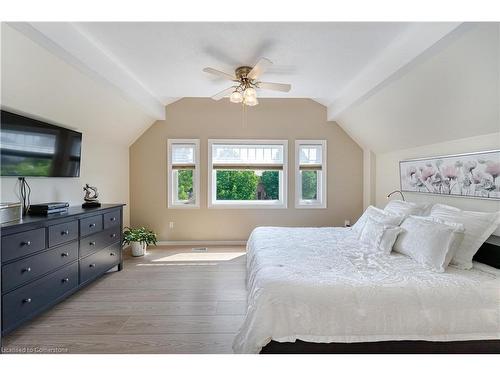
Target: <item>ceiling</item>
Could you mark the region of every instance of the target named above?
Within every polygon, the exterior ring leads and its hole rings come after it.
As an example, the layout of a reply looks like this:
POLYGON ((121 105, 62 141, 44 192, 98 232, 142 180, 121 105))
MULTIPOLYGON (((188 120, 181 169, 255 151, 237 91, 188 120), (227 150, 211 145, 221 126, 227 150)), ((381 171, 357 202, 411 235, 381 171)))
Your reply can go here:
POLYGON ((362 146, 377 153, 381 153, 487 134, 500 133, 500 23, 483 23, 466 25, 442 40, 405 70, 385 84, 382 88, 342 113, 336 121, 362 146))
POLYGON ((292 91, 287 94, 263 91, 258 96, 273 97, 316 98, 325 101, 335 98, 351 79, 383 50, 399 34, 407 28, 408 24, 396 23, 107 23, 78 23, 78 27, 97 41, 121 62, 158 98, 165 103, 171 98, 190 97, 208 97, 229 86, 227 81, 211 77, 201 70, 208 66, 232 73, 236 67, 243 65, 253 66, 260 57, 267 57, 276 64, 262 77, 264 81, 292 83, 292 91))
MULTIPOLYGON (((75 108, 66 105, 68 114, 77 111, 80 103, 90 103, 96 117, 87 125, 98 132, 103 131, 99 124, 106 123, 109 129, 119 128, 124 142, 130 143, 156 119, 165 119, 165 106, 183 97, 209 97, 227 87, 229 82, 204 73, 202 69, 208 66, 229 72, 239 65, 252 65, 261 57, 269 57, 275 64, 261 77, 264 81, 292 83, 292 90, 288 93, 261 91, 258 97, 310 98, 326 106, 329 120, 335 120, 362 146, 377 153, 492 132, 498 127, 499 80, 499 24, 415 23, 144 23, 137 22, 121 23, 108 22, 90 23, 53 22, 30 23, 7 23, 36 45, 24 48, 22 43, 10 42, 13 55, 10 70, 20 70, 16 77, 23 85, 12 82, 8 97, 20 96, 24 85, 50 88, 55 78, 42 72, 46 67, 37 62, 53 59, 54 69, 50 68, 59 85, 65 85, 59 92, 82 86, 80 98, 73 92, 75 108), (32 78, 23 78, 22 69, 28 62, 33 71, 32 78), (92 84, 101 95, 89 95, 92 84), (77 77, 76 71, 82 84, 71 84, 77 77), (68 72, 65 80, 59 72, 68 72), (98 120, 104 112, 107 120, 98 120)), ((43 112, 47 100, 37 101, 37 92, 33 90, 33 111, 43 112)), ((54 107, 63 99, 54 98, 54 107)))
POLYGON ((112 89, 89 77, 57 57, 4 23, 1 28, 1 87, 2 107, 34 117, 85 132, 85 137, 89 136, 102 142, 113 143, 127 146, 156 120, 148 115, 140 107, 112 89))
POLYGON ((258 97, 310 98, 332 108, 332 119, 361 96, 384 80, 442 37, 457 27, 458 23, 333 22, 329 23, 213 23, 93 22, 87 23, 37 22, 9 24, 79 69, 114 86, 141 105, 148 114, 159 119, 164 117, 164 106, 183 97, 209 97, 228 87, 228 82, 203 72, 203 68, 208 66, 232 73, 237 66, 255 64, 261 56, 269 58, 275 65, 261 77, 263 81, 291 83, 293 88, 289 94, 262 90, 258 97))

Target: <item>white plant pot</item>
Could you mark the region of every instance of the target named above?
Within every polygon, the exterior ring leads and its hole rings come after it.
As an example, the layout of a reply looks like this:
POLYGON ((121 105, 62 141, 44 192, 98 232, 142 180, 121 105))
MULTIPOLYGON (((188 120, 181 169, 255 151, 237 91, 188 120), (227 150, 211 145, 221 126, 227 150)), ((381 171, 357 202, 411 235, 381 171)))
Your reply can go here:
POLYGON ((142 242, 137 242, 133 241, 135 242, 131 242, 132 254, 132 256, 136 257, 140 256, 144 256, 146 252, 147 244, 142 242))

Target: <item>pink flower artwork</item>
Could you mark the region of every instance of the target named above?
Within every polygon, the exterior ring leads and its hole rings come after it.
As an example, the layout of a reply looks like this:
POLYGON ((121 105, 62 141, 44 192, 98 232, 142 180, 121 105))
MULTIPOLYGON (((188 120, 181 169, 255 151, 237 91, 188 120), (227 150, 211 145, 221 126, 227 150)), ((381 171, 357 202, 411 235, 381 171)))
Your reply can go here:
POLYGON ((447 165, 442 168, 442 173, 445 178, 452 179, 456 179, 458 175, 458 169, 456 166, 452 165, 447 165))
POLYGON ((487 162, 486 165, 485 172, 491 175, 495 180, 500 174, 500 162, 487 162))
POLYGON ((446 156, 434 158, 400 161, 400 182, 402 191, 423 193, 440 194, 473 198, 500 199, 500 150, 467 154, 446 156))

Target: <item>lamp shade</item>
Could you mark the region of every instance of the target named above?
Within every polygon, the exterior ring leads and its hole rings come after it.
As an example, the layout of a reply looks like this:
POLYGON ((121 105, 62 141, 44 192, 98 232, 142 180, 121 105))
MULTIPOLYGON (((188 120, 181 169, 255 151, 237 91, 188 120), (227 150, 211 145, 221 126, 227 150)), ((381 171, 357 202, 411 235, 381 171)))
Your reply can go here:
POLYGON ((230 96, 230 101, 233 103, 241 103, 243 101, 243 97, 241 93, 238 91, 234 91, 230 96))
POLYGON ((254 89, 255 88, 249 87, 244 90, 244 94, 243 94, 245 98, 256 98, 256 90, 254 89))
POLYGON ((256 106, 258 103, 258 101, 256 97, 245 97, 244 102, 245 105, 250 106, 256 106))

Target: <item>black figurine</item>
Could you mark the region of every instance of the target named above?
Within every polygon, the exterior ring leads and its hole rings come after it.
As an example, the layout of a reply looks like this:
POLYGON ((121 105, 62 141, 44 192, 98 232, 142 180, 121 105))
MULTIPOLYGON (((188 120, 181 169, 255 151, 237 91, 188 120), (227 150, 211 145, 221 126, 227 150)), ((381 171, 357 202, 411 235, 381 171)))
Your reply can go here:
POLYGON ((98 192, 96 187, 89 186, 89 184, 87 184, 82 188, 85 192, 85 194, 84 198, 85 202, 82 204, 82 208, 89 208, 100 207, 101 205, 98 200, 97 198, 98 196, 98 192))

